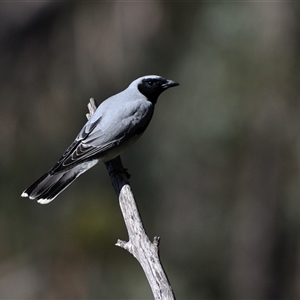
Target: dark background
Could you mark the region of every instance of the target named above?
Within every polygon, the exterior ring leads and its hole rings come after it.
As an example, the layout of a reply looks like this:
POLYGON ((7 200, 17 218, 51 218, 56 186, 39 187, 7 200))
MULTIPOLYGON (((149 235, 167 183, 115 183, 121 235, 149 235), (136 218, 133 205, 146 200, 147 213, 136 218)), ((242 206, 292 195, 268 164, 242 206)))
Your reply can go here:
POLYGON ((161 237, 161 259, 178 299, 300 299, 300 106, 300 5, 294 2, 171 2, 156 1, 144 2, 4 2, 0 3, 0 288, 0 298, 29 299, 152 299, 151 291, 141 268, 131 255, 114 245, 118 238, 128 239, 116 197, 104 166, 100 164, 81 177, 48 206, 19 197, 23 190, 51 167, 73 140, 85 122, 86 106, 91 96, 99 102, 126 88, 131 81, 143 75, 156 74, 178 81, 181 85, 164 93, 159 99, 154 117, 146 133, 122 158, 132 176, 131 183, 148 235, 161 237))

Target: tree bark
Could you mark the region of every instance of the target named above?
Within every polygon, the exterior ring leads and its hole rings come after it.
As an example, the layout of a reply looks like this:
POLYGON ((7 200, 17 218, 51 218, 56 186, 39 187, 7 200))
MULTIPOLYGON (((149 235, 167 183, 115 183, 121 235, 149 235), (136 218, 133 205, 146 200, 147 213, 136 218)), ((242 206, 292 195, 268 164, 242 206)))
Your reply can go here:
MULTIPOLYGON (((120 156, 116 157, 116 158, 105 163, 106 167, 111 179, 112 184, 119 199, 119 203, 125 223, 128 232, 129 240, 128 242, 120 240, 117 241, 116 245, 126 250, 130 253, 137 259, 144 271, 155 299, 158 300, 171 300, 175 298, 172 288, 160 261, 159 252, 159 237, 155 237, 152 243, 146 233, 130 186, 128 181, 129 177, 127 170, 123 167, 120 156)), ((87 115, 88 120, 97 108, 95 100, 92 97, 88 105, 89 112, 87 115)))

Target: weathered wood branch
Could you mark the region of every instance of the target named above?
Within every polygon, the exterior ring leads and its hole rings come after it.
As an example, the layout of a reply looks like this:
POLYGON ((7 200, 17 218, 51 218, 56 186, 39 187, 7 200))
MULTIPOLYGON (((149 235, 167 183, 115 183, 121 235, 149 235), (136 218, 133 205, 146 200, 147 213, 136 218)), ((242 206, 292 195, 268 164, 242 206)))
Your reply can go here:
MULTIPOLYGON (((119 199, 119 203, 128 233, 129 240, 128 242, 120 240, 117 241, 116 245, 126 250, 130 253, 137 259, 144 271, 155 299, 158 300, 170 300, 175 299, 174 293, 162 266, 159 256, 159 237, 154 238, 153 242, 151 242, 146 233, 130 186, 128 181, 129 177, 127 170, 123 167, 120 156, 105 163, 106 167, 111 179, 112 184, 119 199)), ((97 108, 95 100, 92 97, 88 105, 89 112, 87 115, 88 120, 97 108)))

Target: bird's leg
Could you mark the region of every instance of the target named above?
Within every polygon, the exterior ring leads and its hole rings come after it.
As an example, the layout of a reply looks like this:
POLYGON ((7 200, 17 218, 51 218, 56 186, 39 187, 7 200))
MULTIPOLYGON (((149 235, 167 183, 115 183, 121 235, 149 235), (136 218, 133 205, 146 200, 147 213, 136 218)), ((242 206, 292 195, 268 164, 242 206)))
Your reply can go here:
POLYGON ((121 158, 122 157, 118 156, 117 157, 109 161, 105 162, 106 167, 109 173, 109 175, 119 174, 121 175, 125 175, 126 179, 128 180, 131 176, 128 171, 128 169, 124 168, 122 163, 121 158))
POLYGON ((130 179, 131 177, 131 175, 128 171, 128 169, 123 167, 121 171, 127 176, 127 179, 130 179))
POLYGON ((121 168, 114 169, 109 172, 109 175, 113 175, 117 173, 121 173, 125 175, 128 178, 126 179, 130 179, 131 175, 128 171, 129 170, 123 167, 119 167, 121 168))

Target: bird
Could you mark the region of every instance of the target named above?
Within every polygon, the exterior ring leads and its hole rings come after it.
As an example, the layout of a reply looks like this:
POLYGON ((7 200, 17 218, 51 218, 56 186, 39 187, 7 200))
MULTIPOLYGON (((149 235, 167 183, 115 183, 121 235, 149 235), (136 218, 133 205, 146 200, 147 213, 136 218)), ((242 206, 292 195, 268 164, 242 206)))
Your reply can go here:
POLYGON ((97 108, 83 127, 75 139, 52 168, 21 193, 21 197, 27 197, 32 200, 36 200, 39 204, 46 204, 52 201, 63 191, 77 178, 94 166, 99 162, 106 162, 117 157, 139 139, 146 129, 151 121, 156 103, 160 94, 169 88, 179 86, 178 82, 155 75, 148 75, 139 78, 130 83, 126 89, 104 100, 97 108))

